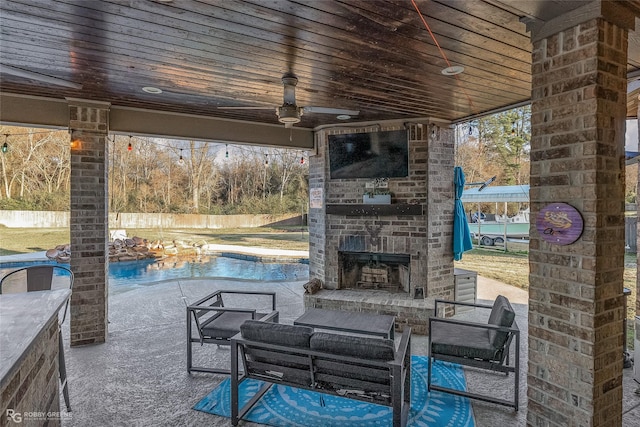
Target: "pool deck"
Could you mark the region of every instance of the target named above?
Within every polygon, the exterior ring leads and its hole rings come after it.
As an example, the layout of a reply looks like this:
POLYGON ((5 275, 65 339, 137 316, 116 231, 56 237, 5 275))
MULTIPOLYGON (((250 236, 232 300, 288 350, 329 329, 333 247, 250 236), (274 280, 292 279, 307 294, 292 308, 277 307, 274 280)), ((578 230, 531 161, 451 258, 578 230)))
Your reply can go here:
MULTIPOLYGON (((229 426, 229 419, 192 410, 193 406, 227 376, 201 373, 186 374, 185 305, 217 289, 271 290, 276 292, 278 300, 277 307, 281 314, 280 322, 289 324, 304 312, 303 301, 303 282, 262 282, 221 279, 189 279, 168 281, 109 296, 109 332, 107 342, 103 344, 69 348, 68 320, 64 326, 65 348, 73 413, 71 419, 63 421, 63 426, 229 426)), ((495 281, 479 278, 478 293, 480 302, 490 303, 498 294, 506 294, 513 303, 522 332, 521 349, 521 410, 516 413, 508 408, 481 402, 472 402, 476 426, 524 426, 526 422, 527 322, 527 292, 495 281)), ((640 426, 640 396, 633 394, 639 385, 632 380, 632 369, 625 369, 623 379, 624 401, 624 426, 640 426)), ((469 369, 465 369, 469 388, 478 391, 494 393, 513 385, 512 377, 482 373, 469 369)), ((230 348, 213 345, 195 346, 194 362, 219 366, 230 366, 230 348)), ((412 339, 412 354, 426 354, 427 337, 414 335, 412 339)), ((256 426, 251 423, 242 423, 247 426, 256 426)))

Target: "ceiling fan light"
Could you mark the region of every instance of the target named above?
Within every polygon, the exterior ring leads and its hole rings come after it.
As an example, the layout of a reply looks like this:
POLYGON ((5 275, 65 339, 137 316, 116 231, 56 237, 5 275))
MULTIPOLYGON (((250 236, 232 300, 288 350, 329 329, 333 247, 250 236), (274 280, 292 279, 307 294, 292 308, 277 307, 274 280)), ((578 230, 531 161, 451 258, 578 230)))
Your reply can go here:
POLYGON ((154 94, 161 94, 162 92, 162 90, 158 88, 149 86, 145 86, 147 87, 143 87, 142 90, 143 91, 147 93, 154 94))
POLYGON ((451 66, 446 68, 445 68, 440 72, 444 75, 450 76, 452 75, 456 75, 461 73, 465 70, 463 66, 451 66))
POLYGON ((301 112, 299 108, 293 105, 284 105, 277 108, 278 119, 280 123, 288 124, 292 124, 299 123, 301 119, 301 112))

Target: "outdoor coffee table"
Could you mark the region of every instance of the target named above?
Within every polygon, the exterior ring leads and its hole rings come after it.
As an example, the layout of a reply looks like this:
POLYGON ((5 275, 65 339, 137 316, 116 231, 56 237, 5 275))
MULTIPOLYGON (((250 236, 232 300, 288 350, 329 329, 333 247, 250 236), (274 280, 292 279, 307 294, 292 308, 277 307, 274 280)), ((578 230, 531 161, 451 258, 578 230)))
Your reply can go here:
POLYGON ((356 312, 331 310, 311 308, 294 321, 294 325, 308 326, 315 328, 369 335, 379 336, 385 338, 394 339, 395 317, 390 315, 384 315, 356 312))

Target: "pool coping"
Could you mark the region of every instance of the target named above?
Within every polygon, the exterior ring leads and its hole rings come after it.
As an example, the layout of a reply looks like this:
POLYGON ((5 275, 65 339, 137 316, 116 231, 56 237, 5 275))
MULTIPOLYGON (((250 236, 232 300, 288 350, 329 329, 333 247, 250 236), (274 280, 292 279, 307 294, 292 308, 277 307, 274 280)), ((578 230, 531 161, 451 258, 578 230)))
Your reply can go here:
MULTIPOLYGON (((216 256, 214 255, 259 262, 279 262, 302 263, 308 263, 309 255, 308 251, 278 249, 233 245, 211 244, 203 245, 203 254, 216 256)), ((0 263, 39 261, 50 261, 46 256, 46 251, 21 254, 0 256, 0 263)))

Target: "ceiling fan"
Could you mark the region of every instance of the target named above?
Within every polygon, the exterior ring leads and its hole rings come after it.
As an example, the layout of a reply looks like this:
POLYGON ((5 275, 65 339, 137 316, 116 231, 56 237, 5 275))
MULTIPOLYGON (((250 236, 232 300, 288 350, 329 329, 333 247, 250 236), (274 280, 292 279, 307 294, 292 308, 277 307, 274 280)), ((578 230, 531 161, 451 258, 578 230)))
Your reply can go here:
MULTIPOLYGON (((291 74, 286 74, 281 78, 284 88, 283 105, 274 108, 279 122, 284 124, 286 128, 291 128, 294 124, 299 123, 303 114, 308 113, 331 114, 338 116, 339 119, 344 120, 359 115, 359 110, 353 110, 324 107, 310 106, 299 107, 296 103, 295 92, 295 88, 298 82, 298 78, 291 74)), ((221 106, 218 109, 238 110, 243 109, 271 109, 275 107, 272 107, 221 106)))

